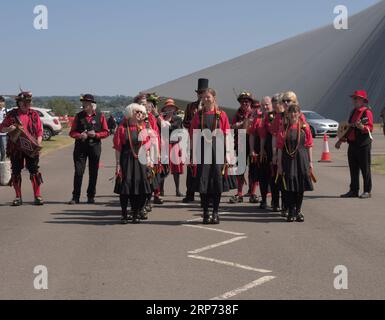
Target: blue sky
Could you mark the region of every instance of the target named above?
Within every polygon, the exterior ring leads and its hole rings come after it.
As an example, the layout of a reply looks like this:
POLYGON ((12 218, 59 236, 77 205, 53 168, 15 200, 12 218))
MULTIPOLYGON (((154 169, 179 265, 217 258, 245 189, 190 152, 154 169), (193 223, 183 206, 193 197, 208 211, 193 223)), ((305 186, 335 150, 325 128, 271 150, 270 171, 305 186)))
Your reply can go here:
POLYGON ((333 10, 335 6, 341 4, 347 6, 350 16, 378 2, 378 0, 318 0, 314 1, 296 0, 287 1, 281 0, 258 1, 254 0, 149 0, 133 1, 113 0, 109 1, 39 0, 1 0, 0 11, 1 54, 0 59, 0 93, 9 94, 16 92, 20 83, 23 88, 32 90, 35 95, 77 95, 86 91, 101 95, 134 95, 139 91, 165 82, 301 33, 332 23, 335 17, 333 10), (40 3, 48 7, 48 30, 35 30, 33 26, 33 8, 40 3))

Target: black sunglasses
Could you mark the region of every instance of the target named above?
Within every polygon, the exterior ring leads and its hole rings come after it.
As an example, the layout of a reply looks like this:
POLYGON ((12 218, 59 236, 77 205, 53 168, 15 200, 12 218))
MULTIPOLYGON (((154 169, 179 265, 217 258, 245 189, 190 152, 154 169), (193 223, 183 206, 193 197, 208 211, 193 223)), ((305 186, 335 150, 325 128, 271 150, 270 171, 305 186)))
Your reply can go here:
POLYGON ((283 100, 284 103, 288 103, 292 102, 292 100, 283 100))

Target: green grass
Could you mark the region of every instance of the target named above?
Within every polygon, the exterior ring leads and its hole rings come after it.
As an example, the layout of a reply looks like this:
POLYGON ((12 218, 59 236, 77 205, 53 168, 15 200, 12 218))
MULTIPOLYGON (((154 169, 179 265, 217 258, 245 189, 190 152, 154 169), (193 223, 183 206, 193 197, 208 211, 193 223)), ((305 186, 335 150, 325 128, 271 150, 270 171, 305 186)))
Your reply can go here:
POLYGON ((372 169, 374 173, 383 174, 385 174, 385 156, 381 156, 383 155, 379 156, 373 156, 372 163, 372 169))
POLYGON ((60 149, 70 145, 74 143, 74 140, 70 137, 68 135, 68 130, 63 130, 63 133, 60 135, 52 137, 49 141, 42 141, 44 142, 42 144, 43 148, 41 152, 41 156, 44 156, 52 152, 60 149))

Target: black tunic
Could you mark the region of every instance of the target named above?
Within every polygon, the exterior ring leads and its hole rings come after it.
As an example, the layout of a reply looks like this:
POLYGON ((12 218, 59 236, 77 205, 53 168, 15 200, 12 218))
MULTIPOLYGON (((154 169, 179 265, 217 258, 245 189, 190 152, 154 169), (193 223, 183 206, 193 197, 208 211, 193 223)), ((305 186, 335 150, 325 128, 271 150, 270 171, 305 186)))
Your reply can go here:
MULTIPOLYGON (((114 192, 118 194, 125 195, 137 195, 150 194, 153 190, 152 181, 148 180, 149 171, 150 169, 145 165, 141 164, 139 160, 134 155, 131 149, 130 143, 128 140, 128 132, 127 135, 127 141, 123 146, 120 155, 120 161, 122 173, 122 178, 121 183, 116 183, 114 192)), ((135 154, 138 154, 139 150, 142 145, 142 141, 138 141, 138 134, 137 130, 130 130, 131 138, 135 154)))
MULTIPOLYGON (((205 150, 204 137, 201 137, 201 162, 197 166, 197 173, 195 181, 195 191, 204 194, 218 194, 232 190, 237 188, 235 176, 229 175, 223 175, 224 164, 217 164, 216 153, 216 137, 212 137, 212 142, 210 150, 212 155, 212 164, 204 164, 205 155, 204 152, 205 150)), ((200 129, 207 129, 212 130, 215 120, 216 114, 204 114, 204 127, 200 129)), ((220 127, 220 121, 221 120, 217 119, 217 129, 221 128, 220 127)))
POLYGON ((282 152, 282 164, 283 172, 286 184, 286 191, 292 192, 296 192, 313 191, 313 185, 312 181, 310 177, 310 167, 308 151, 305 145, 305 134, 304 130, 301 130, 299 147, 297 152, 292 156, 289 155, 287 148, 290 150, 295 150, 297 143, 297 130, 289 130, 288 136, 286 140, 287 149, 284 145, 282 152))

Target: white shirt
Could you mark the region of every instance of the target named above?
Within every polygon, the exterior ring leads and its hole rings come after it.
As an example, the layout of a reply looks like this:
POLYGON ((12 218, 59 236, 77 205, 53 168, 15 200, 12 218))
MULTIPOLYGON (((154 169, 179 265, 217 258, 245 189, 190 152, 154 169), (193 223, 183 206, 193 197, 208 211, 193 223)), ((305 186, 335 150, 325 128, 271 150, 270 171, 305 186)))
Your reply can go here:
MULTIPOLYGON (((0 110, 0 124, 3 122, 6 116, 6 109, 4 108, 0 110)), ((7 134, 5 133, 1 133, 0 131, 0 136, 3 136, 7 134)))

